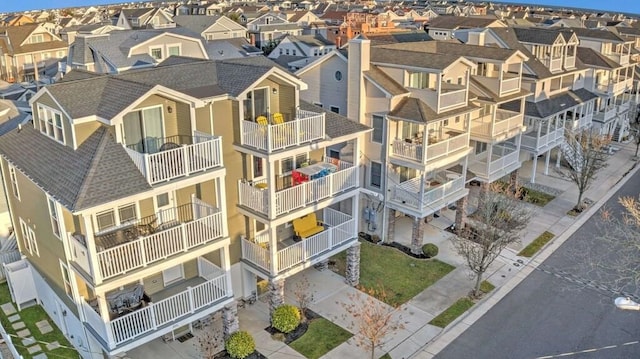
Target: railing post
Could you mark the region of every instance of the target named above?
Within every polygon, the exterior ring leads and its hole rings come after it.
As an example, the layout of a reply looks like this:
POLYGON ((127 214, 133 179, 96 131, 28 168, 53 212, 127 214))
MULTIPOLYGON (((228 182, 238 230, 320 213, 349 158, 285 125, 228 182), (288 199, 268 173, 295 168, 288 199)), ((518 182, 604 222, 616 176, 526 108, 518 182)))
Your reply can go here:
POLYGON ((185 252, 189 249, 188 242, 186 231, 186 224, 182 223, 180 226, 180 233, 182 237, 183 249, 184 253, 185 252))
POLYGON ((150 158, 148 154, 144 153, 143 156, 144 172, 145 176, 149 182, 149 183, 153 184, 154 183, 153 179, 151 175, 150 166, 150 158))
POLYGON ((157 328, 157 321, 155 313, 155 307, 154 303, 149 303, 149 309, 151 324, 154 330, 158 329, 157 328))
POLYGON ((138 240, 139 244, 140 256, 143 264, 143 268, 147 266, 147 256, 144 244, 144 239, 143 237, 139 237, 138 240))
POLYGON ((295 141, 296 145, 299 145, 301 141, 300 139, 301 135, 300 130, 299 132, 300 127, 300 123, 301 119, 300 120, 299 118, 294 121, 294 133, 296 137, 295 141))
POLYGON ((183 145, 182 148, 182 158, 184 171, 184 175, 188 176, 190 173, 189 162, 189 146, 187 145, 183 145))
POLYGON ((195 309, 195 305, 193 295, 192 287, 190 286, 186 288, 188 289, 187 290, 189 302, 189 311, 190 313, 194 313, 195 309))

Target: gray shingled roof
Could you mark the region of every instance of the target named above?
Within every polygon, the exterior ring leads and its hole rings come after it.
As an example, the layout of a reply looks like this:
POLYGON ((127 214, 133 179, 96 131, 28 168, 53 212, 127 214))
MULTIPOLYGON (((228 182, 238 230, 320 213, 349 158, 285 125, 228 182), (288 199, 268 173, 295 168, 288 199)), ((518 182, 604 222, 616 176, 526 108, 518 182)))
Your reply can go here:
POLYGON ((371 47, 370 61, 373 63, 386 64, 392 64, 425 68, 429 69, 442 70, 459 60, 462 56, 448 54, 434 53, 429 53, 427 56, 424 51, 421 51, 419 46, 428 42, 412 43, 412 46, 407 46, 403 43, 383 45, 371 47))
POLYGON ((420 31, 397 32, 378 34, 367 34, 367 38, 371 40, 373 45, 384 44, 407 42, 429 41, 433 40, 425 31, 420 30, 420 31))
MULTIPOLYGON (((546 100, 540 101, 535 103, 527 101, 525 103, 525 115, 542 119, 561 112, 598 97, 598 96, 585 89, 578 89, 580 90, 571 91, 558 95, 552 97, 546 100)), ((502 106, 506 109, 515 111, 519 111, 519 103, 516 108, 513 103, 509 103, 502 106)))
POLYGON ((430 28, 449 29, 453 30, 461 28, 482 28, 487 27, 491 24, 500 20, 495 17, 471 17, 451 16, 443 15, 431 19, 427 25, 430 28))
MULTIPOLYGON (((550 45, 554 44, 556 40, 561 34, 556 30, 550 30, 536 27, 536 28, 513 27, 512 30, 515 34, 519 41, 529 43, 543 44, 550 45)), ((564 36, 561 37, 564 39, 564 36)))
POLYGON ((405 42, 378 46, 390 49, 413 51, 433 54, 435 53, 453 55, 481 59, 488 59, 504 61, 508 59, 516 53, 516 49, 507 49, 494 47, 471 45, 448 41, 426 41, 422 42, 405 42))
POLYGON ((173 21, 178 25, 190 29, 190 30, 200 34, 209 28, 213 25, 222 17, 217 15, 209 16, 185 15, 179 15, 173 17, 173 21))
POLYGON ((612 32, 605 29, 600 30, 600 29, 575 28, 574 28, 572 29, 576 34, 579 38, 590 38, 604 40, 616 43, 626 42, 631 40, 625 40, 616 34, 612 32))
POLYGON ((536 58, 525 46, 521 44, 512 28, 492 28, 488 31, 492 32, 500 39, 511 49, 517 49, 524 53, 529 59, 525 64, 538 78, 544 78, 552 76, 552 74, 548 68, 538 60, 536 58))
POLYGON ((577 56, 580 61, 584 64, 589 66, 593 66, 603 68, 612 69, 619 68, 621 65, 612 60, 598 52, 590 48, 578 47, 577 52, 577 56))
POLYGON ((334 45, 334 44, 318 34, 313 35, 301 35, 297 36, 289 35, 289 39, 293 42, 299 42, 304 44, 310 47, 329 46, 334 45))
POLYGON ((330 138, 336 138, 360 132, 371 131, 371 128, 358 122, 352 121, 345 117, 312 104, 301 100, 300 103, 300 109, 320 113, 325 112, 325 133, 330 138))
POLYGON ((383 88, 389 93, 394 96, 409 93, 403 86, 399 84, 376 66, 372 65, 369 71, 364 71, 364 76, 365 76, 383 88))
POLYGON ((151 188, 125 151, 123 147, 112 138, 105 126, 100 128, 75 150, 47 138, 29 124, 20 130, 15 129, 2 136, 0 143, 0 154, 8 161, 69 210, 76 211, 132 195, 151 188))
POLYGON ((393 110, 388 113, 388 117, 420 123, 428 123, 448 118, 470 112, 479 108, 477 106, 470 104, 464 107, 448 111, 438 114, 420 99, 408 97, 405 97, 397 104, 393 110))

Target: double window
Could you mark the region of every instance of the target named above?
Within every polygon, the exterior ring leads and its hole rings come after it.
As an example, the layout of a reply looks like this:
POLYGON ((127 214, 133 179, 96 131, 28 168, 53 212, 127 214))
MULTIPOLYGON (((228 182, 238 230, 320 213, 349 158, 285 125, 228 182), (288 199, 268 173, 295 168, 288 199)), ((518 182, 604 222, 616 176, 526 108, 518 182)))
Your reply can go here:
POLYGON ((121 226, 134 221, 137 219, 136 209, 135 204, 131 204, 123 205, 114 210, 110 210, 101 212, 96 215, 96 219, 97 231, 99 233, 114 228, 121 226))
POLYGON ((58 111, 43 105, 38 104, 39 129, 41 132, 58 141, 64 144, 64 133, 62 121, 62 114, 58 111))
POLYGON ((30 228, 25 221, 21 218, 19 218, 23 241, 25 247, 25 251, 30 253, 32 255, 39 256, 39 253, 35 233, 32 228, 30 228))
POLYGON ((61 239, 61 234, 59 222, 59 215, 57 209, 56 203, 52 198, 48 198, 48 205, 49 209, 52 228, 52 230, 54 234, 57 238, 61 239))

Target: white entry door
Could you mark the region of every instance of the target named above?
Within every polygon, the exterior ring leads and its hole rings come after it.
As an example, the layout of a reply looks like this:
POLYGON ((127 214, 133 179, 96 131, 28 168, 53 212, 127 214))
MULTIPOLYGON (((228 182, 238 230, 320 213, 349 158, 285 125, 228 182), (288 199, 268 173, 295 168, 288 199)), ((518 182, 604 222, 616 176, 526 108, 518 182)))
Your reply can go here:
POLYGON ((180 280, 184 278, 184 273, 183 266, 184 265, 180 264, 179 265, 163 270, 162 275, 163 273, 163 281, 165 286, 172 283, 180 280))
POLYGON ((156 208, 158 215, 158 225, 178 221, 177 210, 175 206, 173 194, 172 192, 167 192, 156 196, 156 208))

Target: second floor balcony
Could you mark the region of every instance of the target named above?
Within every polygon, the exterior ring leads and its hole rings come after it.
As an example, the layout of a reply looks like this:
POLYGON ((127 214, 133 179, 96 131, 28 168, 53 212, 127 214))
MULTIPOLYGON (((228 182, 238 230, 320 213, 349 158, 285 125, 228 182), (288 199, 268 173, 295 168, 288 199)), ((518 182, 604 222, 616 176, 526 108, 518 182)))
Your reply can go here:
POLYGON ((537 153, 544 152, 560 144, 564 141, 564 128, 559 126, 557 127, 550 127, 543 124, 538 126, 534 126, 528 131, 522 135, 521 143, 521 147, 532 152, 537 153))
POLYGON ((275 248, 270 243, 268 232, 258 233, 252 238, 242 238, 242 259, 275 276, 300 265, 307 267, 312 265, 321 259, 336 253, 336 250, 344 248, 357 240, 357 226, 356 219, 345 213, 329 208, 323 208, 322 213, 322 231, 306 238, 300 238, 297 242, 289 238, 277 238, 275 248))
POLYGON ((325 139, 325 114, 298 109, 295 113, 295 118, 287 122, 282 114, 272 114, 268 116, 259 116, 253 121, 243 120, 241 126, 241 145, 257 149, 266 152, 270 152, 284 149, 290 147, 306 144, 325 139))
POLYGON ((252 210, 270 218, 274 218, 297 209, 303 208, 346 191, 355 189, 359 186, 357 166, 345 161, 338 161, 328 158, 325 161, 294 170, 291 185, 277 190, 265 180, 253 181, 240 180, 238 184, 239 192, 239 205, 252 210), (271 202, 272 197, 275 202, 271 202))
POLYGON ((170 180, 223 166, 222 155, 222 143, 221 138, 196 131, 193 136, 174 136, 166 138, 146 138, 139 142, 125 147, 125 149, 137 167, 151 185, 165 182, 170 180))
POLYGON ((470 160, 468 169, 487 182, 492 182, 498 179, 520 167, 521 164, 519 158, 520 151, 513 146, 503 143, 489 147, 491 151, 486 151, 470 160))
POLYGON ((453 171, 442 171, 435 173, 432 177, 424 179, 420 176, 416 177, 392 186, 389 200, 392 202, 394 207, 399 208, 404 211, 408 211, 420 217, 427 216, 467 195, 468 191, 465 187, 465 179, 464 175, 453 171))
POLYGON ((81 235, 71 235, 70 241, 76 253, 85 253, 85 256, 78 255, 75 261, 87 274, 93 274, 94 279, 106 280, 123 275, 135 270, 158 264, 170 257, 186 253, 190 250, 225 237, 223 221, 227 221, 224 211, 211 206, 195 197, 194 202, 189 204, 161 211, 152 216, 129 223, 107 232, 94 235, 96 251, 95 262, 88 253, 88 248, 85 237, 81 235))
POLYGON ((392 160, 395 159, 412 162, 423 165, 428 166, 442 160, 455 162, 461 156, 465 156, 469 149, 469 133, 455 130, 448 130, 439 135, 433 135, 427 136, 426 147, 423 138, 407 138, 401 139, 399 138, 393 139, 390 156, 392 160))
POLYGON ((507 138, 512 137, 517 134, 519 130, 523 127, 523 115, 517 112, 501 109, 496 109, 493 114, 486 115, 477 119, 471 121, 471 138, 493 139, 504 140, 505 136, 507 138))

